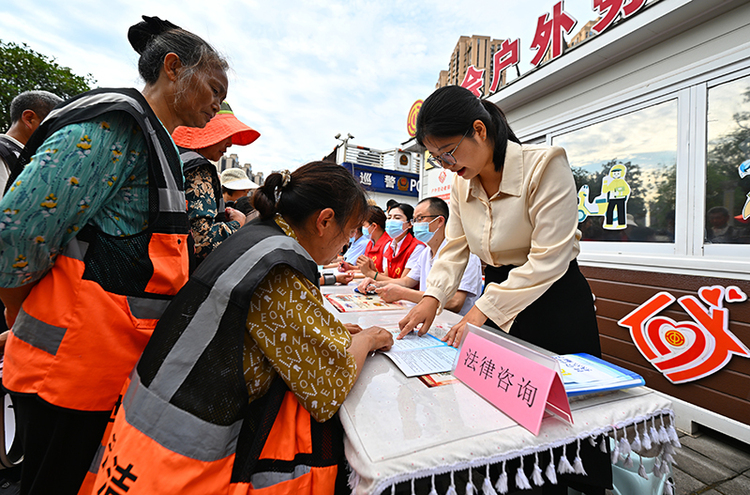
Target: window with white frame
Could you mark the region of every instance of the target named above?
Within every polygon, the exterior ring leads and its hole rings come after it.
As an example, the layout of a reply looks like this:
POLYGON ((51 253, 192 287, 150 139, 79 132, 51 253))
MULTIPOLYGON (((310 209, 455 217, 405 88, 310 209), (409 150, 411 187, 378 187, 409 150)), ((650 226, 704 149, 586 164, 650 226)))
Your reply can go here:
POLYGON ((576 182, 578 193, 578 210, 579 228, 585 241, 674 243, 675 233, 676 172, 678 137, 677 99, 672 99, 552 137, 552 144, 565 148, 576 182))
POLYGON ((750 76, 738 79, 708 88, 707 104, 705 201, 704 244, 750 244, 750 76))

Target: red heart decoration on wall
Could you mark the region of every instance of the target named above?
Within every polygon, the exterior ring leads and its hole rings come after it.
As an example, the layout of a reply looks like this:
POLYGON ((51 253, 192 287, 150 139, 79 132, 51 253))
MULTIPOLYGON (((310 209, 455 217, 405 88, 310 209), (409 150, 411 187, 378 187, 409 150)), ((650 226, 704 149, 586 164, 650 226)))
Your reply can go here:
POLYGON ((727 302, 743 302, 747 300, 747 296, 742 290, 735 286, 729 286, 726 290, 725 298, 727 302))
POLYGON ((703 287, 699 289, 698 293, 700 298, 705 302, 710 305, 715 307, 719 307, 724 294, 724 288, 721 286, 713 286, 709 287, 703 287))

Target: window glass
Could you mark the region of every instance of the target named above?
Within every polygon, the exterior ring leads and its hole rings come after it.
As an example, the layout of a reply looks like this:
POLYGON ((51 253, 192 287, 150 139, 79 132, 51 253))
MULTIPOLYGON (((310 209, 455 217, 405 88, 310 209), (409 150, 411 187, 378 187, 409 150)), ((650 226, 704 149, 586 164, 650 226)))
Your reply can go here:
POLYGON ((575 179, 578 192, 578 218, 583 240, 674 243, 674 231, 677 137, 677 100, 671 100, 666 102, 564 134, 553 138, 553 145, 565 148, 575 179))
POLYGON ((705 219, 704 239, 706 243, 717 244, 746 244, 750 243, 750 172, 750 76, 711 88, 708 92, 707 153, 705 219))

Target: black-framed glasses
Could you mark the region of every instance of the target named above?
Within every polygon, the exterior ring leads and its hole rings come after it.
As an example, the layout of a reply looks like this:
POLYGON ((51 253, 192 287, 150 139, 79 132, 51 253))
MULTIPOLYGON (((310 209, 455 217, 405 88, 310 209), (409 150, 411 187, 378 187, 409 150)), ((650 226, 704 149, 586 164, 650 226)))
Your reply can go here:
POLYGON ((457 162, 456 158, 453 155, 463 140, 471 129, 468 129, 464 134, 452 151, 443 153, 438 156, 432 156, 427 159, 428 163, 436 167, 440 167, 451 166, 455 165, 457 162))
POLYGON ((420 223, 424 221, 425 219, 430 218, 436 218, 441 216, 443 215, 423 215, 425 216, 414 217, 413 219, 413 223, 420 223))

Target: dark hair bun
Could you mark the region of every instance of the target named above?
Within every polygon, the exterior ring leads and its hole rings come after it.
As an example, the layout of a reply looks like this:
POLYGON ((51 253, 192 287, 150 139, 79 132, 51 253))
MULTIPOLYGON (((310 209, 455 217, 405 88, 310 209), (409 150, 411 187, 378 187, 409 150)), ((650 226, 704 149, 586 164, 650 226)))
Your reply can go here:
POLYGON ((144 16, 142 21, 130 27, 128 33, 128 39, 131 45, 137 53, 142 54, 145 50, 151 40, 157 36, 167 31, 180 28, 169 21, 161 19, 157 17, 144 16))

